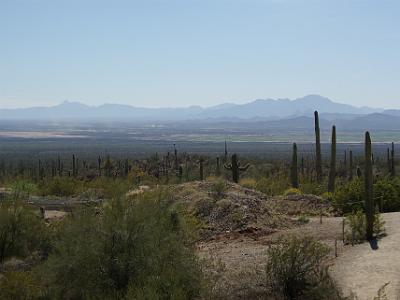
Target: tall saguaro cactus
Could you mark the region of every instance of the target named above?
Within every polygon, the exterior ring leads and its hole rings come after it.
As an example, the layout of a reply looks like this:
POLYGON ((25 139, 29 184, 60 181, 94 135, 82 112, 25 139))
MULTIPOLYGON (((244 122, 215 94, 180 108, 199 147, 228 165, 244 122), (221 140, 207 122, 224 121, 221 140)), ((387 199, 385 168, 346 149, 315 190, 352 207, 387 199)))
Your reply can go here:
POLYGON ((77 175, 76 172, 77 174, 76 169, 76 161, 74 153, 72 156, 72 175, 75 177, 77 175))
POLYGON ((220 163, 220 159, 218 156, 216 159, 216 169, 215 174, 216 176, 220 176, 221 174, 220 163))
POLYGON ((336 167, 336 128, 334 125, 332 128, 331 147, 330 169, 329 174, 328 187, 328 191, 330 192, 334 192, 335 188, 336 167))
POLYGON ((352 180, 353 178, 354 171, 353 162, 353 153, 351 149, 349 152, 349 180, 352 180))
POLYGON ((251 165, 247 164, 242 167, 238 161, 237 155, 235 154, 233 154, 231 158, 231 162, 228 166, 227 164, 224 165, 225 169, 232 171, 232 178, 233 182, 238 183, 239 181, 240 172, 246 171, 249 167, 251 165))
POLYGON ((314 113, 315 125, 315 129, 316 149, 316 167, 317 181, 320 182, 321 182, 322 178, 322 161, 321 150, 320 133, 319 118, 318 111, 315 111, 314 113))
POLYGON ((391 148, 391 172, 390 172, 392 177, 395 177, 396 174, 395 169, 395 147, 393 142, 392 141, 391 148))
POLYGON ((227 144, 226 140, 225 139, 224 150, 224 160, 226 163, 228 155, 227 144))
POLYGON ((199 160, 199 170, 200 180, 203 181, 204 179, 204 168, 203 166, 204 160, 205 159, 201 158, 199 160))
POLYGON ((293 143, 292 164, 291 162, 291 184, 293 188, 297 188, 299 187, 298 174, 298 161, 297 148, 297 144, 295 143, 293 143))
POLYGON ((371 140, 369 131, 365 133, 365 173, 364 177, 365 187, 365 202, 366 224, 366 239, 370 241, 373 237, 374 212, 373 186, 372 158, 371 140))

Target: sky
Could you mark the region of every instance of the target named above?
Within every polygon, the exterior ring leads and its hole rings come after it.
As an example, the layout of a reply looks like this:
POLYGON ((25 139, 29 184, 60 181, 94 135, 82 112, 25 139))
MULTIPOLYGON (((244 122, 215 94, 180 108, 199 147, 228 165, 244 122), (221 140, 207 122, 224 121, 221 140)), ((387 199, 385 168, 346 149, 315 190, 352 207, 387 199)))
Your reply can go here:
POLYGON ((106 103, 120 103, 146 107, 183 106, 197 105, 209 106, 227 102, 242 103, 265 98, 295 98, 310 94, 320 94, 335 101, 354 105, 388 108, 400 108, 400 1, 396 0, 160 0, 127 1, 77 0, 0 0, 0 108, 54 105, 66 100, 95 105, 106 103))

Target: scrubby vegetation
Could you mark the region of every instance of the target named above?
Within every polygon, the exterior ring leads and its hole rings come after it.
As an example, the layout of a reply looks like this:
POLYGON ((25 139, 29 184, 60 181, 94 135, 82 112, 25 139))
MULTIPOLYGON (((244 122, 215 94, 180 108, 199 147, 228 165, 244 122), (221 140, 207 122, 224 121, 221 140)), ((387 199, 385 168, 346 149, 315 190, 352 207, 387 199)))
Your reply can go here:
POLYGON ((268 260, 266 266, 267 285, 270 285, 272 293, 279 299, 340 299, 339 295, 327 272, 327 266, 324 264, 328 256, 329 250, 326 246, 310 237, 285 236, 279 239, 276 244, 272 245, 268 250, 267 256, 268 260))
MULTIPOLYGON (((193 299, 218 297, 212 294, 209 265, 199 258, 197 246, 201 243, 216 241, 223 238, 250 237, 256 241, 260 237, 312 223, 312 217, 341 216, 345 218, 345 241, 356 243, 383 236, 384 226, 380 213, 400 211, 400 179, 396 175, 395 149, 393 144, 387 156, 373 152, 370 136, 366 133, 365 154, 356 156, 350 148, 343 154, 337 154, 336 127, 332 130, 331 156, 327 156, 321 150, 318 113, 315 117, 316 146, 312 154, 296 144, 292 144, 292 155, 278 160, 241 156, 229 152, 227 142, 221 156, 180 153, 176 144, 172 151, 161 155, 157 153, 142 159, 108 155, 80 158, 79 152, 66 157, 60 156, 19 160, 18 164, 0 162, 0 299, 193 299), (64 213, 54 219, 45 213, 54 210, 64 213)), ((336 291, 326 272, 325 263, 327 247, 315 239, 289 236, 268 248, 266 266, 267 284, 272 290, 262 290, 263 297, 270 293, 289 299, 335 299, 336 291)))

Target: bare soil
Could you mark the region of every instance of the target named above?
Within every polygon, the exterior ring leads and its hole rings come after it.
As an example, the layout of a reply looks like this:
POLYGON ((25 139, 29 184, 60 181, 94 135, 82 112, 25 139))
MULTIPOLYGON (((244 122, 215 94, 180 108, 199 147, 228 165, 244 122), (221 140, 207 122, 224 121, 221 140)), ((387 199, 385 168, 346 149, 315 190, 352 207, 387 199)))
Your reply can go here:
POLYGON ((385 291, 387 298, 391 300, 400 299, 400 212, 383 214, 387 236, 378 240, 376 245, 368 243, 356 245, 354 247, 346 246, 346 251, 335 260, 335 264, 332 266, 331 271, 333 277, 346 296, 352 293, 360 300, 372 300, 377 294, 378 290, 387 284, 385 291))

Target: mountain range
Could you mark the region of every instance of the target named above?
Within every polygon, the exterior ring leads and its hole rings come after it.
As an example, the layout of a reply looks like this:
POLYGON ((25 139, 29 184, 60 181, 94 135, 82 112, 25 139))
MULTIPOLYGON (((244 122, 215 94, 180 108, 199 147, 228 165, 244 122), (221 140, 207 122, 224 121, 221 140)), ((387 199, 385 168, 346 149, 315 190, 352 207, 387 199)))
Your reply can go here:
POLYGON ((49 107, 37 107, 14 109, 0 109, 0 118, 3 120, 21 119, 26 120, 61 120, 65 119, 84 120, 119 120, 142 121, 172 121, 195 120, 234 120, 238 119, 259 121, 260 120, 273 120, 287 118, 294 118, 304 116, 312 116, 313 111, 317 110, 328 119, 346 119, 350 120, 361 115, 366 115, 376 113, 382 113, 394 116, 400 116, 400 110, 391 110, 385 111, 379 108, 361 107, 357 107, 346 104, 337 103, 325 97, 317 95, 309 95, 304 97, 292 100, 288 99, 260 99, 244 104, 237 104, 227 103, 210 107, 204 107, 196 106, 172 108, 150 108, 136 107, 128 105, 114 104, 105 104, 98 106, 90 106, 77 102, 72 102, 66 101, 58 105, 49 107))

